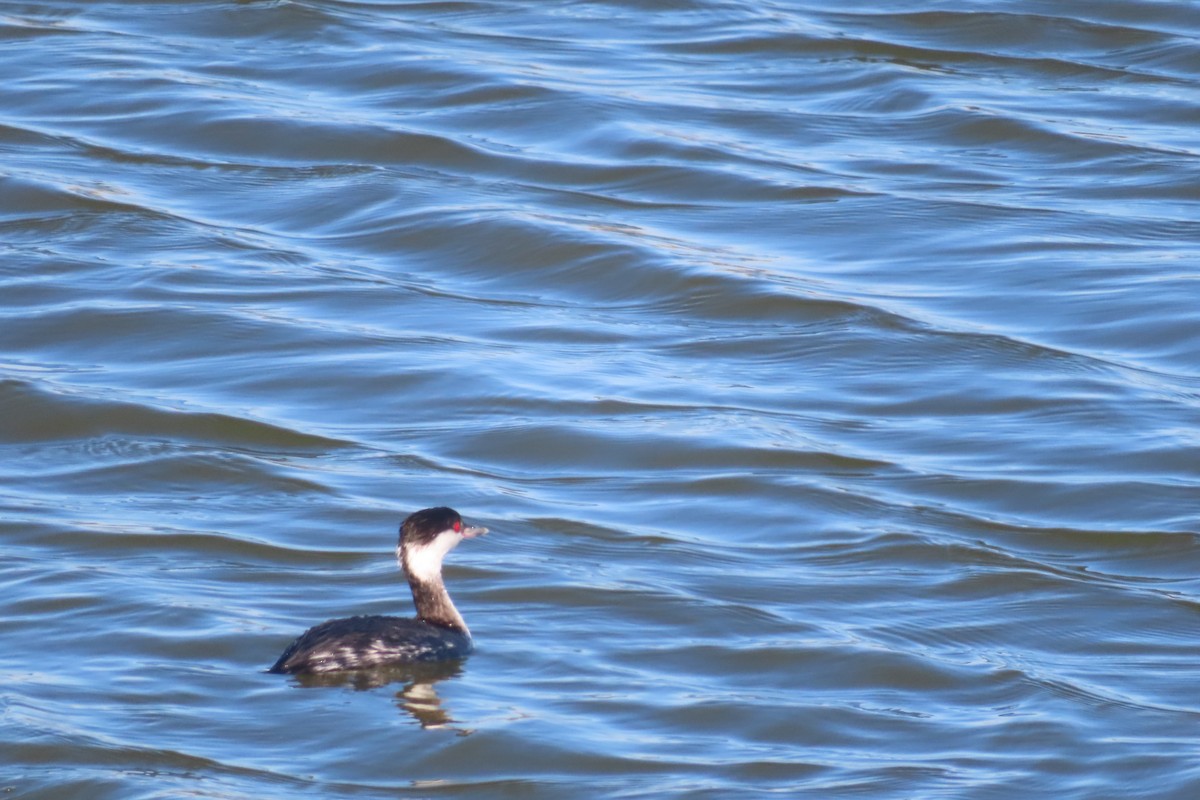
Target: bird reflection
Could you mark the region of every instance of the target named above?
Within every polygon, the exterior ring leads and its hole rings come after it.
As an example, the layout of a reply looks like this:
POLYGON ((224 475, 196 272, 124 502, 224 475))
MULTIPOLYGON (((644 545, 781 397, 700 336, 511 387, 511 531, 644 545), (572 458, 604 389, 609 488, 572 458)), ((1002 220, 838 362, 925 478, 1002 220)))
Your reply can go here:
POLYGON ((450 728, 462 735, 468 735, 473 731, 454 725, 455 721, 443 706, 434 686, 439 682, 462 675, 461 662, 449 661, 402 665, 363 670, 328 673, 303 674, 294 676, 295 683, 306 688, 345 686, 360 691, 380 688, 397 683, 406 684, 395 694, 397 705, 401 711, 410 715, 425 729, 450 728))

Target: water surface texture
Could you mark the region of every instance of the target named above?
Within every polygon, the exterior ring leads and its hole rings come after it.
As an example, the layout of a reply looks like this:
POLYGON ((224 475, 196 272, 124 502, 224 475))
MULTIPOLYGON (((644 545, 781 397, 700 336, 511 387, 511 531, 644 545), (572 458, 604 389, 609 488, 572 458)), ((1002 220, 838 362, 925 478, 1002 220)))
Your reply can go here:
POLYGON ((1200 791, 1200 5, 1152 0, 820 3, 761 0, 578 2, 161 1, 98 2, 0 2, 0 791, 12 798, 715 798, 773 796, 905 798, 1196 798, 1200 791), (479 644, 465 663, 312 682, 263 672, 297 633, 328 617, 411 609, 392 551, 397 524, 410 510, 443 503, 493 531, 452 553, 446 579, 479 644))

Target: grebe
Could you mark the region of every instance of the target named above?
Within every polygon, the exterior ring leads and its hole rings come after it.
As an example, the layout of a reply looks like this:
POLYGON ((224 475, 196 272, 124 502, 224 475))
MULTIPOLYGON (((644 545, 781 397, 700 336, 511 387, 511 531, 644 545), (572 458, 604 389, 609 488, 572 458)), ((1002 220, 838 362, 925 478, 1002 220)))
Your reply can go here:
POLYGON ((443 557, 464 539, 485 534, 488 528, 464 525, 461 516, 451 508, 437 507, 414 512, 401 525, 397 556, 409 582, 418 616, 412 619, 386 616, 358 616, 327 621, 308 630, 291 644, 268 671, 274 673, 319 673, 460 658, 468 654, 473 648, 470 632, 444 586, 441 573, 443 557))

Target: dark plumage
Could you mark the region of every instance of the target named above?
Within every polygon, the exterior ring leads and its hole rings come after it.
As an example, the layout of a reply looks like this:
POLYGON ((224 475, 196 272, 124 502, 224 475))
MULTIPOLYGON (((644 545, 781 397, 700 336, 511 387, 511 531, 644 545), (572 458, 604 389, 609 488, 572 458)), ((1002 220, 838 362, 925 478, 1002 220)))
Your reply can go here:
POLYGON ((409 582, 417 612, 416 619, 374 615, 332 620, 311 628, 290 644, 269 671, 275 673, 312 673, 359 669, 389 665, 461 658, 469 653, 473 646, 469 630, 452 603, 441 579, 442 558, 461 541, 487 532, 486 528, 465 526, 459 514, 451 508, 439 507, 415 512, 402 523, 397 551, 409 582))

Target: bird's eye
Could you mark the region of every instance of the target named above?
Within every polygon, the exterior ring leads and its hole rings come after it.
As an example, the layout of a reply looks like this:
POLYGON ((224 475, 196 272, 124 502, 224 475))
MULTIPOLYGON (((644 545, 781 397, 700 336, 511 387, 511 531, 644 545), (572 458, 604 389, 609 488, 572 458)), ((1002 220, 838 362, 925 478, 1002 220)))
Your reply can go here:
POLYGON ((454 521, 453 530, 456 532, 461 532, 462 524, 461 520, 454 521))

